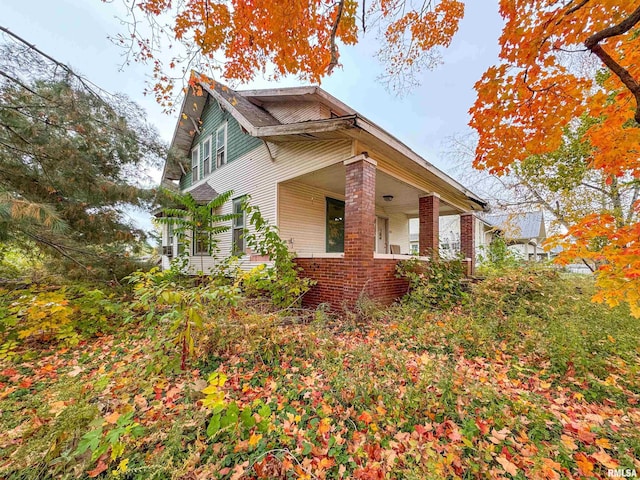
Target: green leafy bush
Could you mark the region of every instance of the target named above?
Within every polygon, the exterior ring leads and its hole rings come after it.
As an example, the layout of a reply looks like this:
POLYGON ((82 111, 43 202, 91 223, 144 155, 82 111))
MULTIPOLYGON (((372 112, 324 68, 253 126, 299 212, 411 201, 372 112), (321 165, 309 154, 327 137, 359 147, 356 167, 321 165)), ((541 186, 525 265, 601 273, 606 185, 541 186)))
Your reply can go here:
POLYGON ((311 279, 301 277, 299 268, 294 261, 295 255, 289 251, 287 244, 280 238, 277 227, 270 224, 262 215, 258 207, 249 205, 249 198, 247 198, 242 206, 249 218, 250 223, 254 228, 254 232, 245 232, 245 239, 249 247, 259 255, 267 256, 274 264, 253 269, 249 274, 243 276, 243 285, 248 293, 266 292, 277 307, 289 307, 300 304, 302 297, 314 283, 311 279))
POLYGON ((522 267, 516 267, 497 269, 490 273, 485 280, 474 285, 472 289, 472 305, 476 314, 506 317, 518 312, 539 316, 546 316, 548 308, 548 299, 558 279, 558 271, 539 264, 529 264, 522 267))
POLYGON ((484 245, 479 247, 478 260, 478 274, 488 274, 502 270, 506 268, 514 268, 518 266, 522 263, 516 253, 509 249, 507 244, 503 238, 499 237, 495 237, 489 245, 484 245))
POLYGON ((0 290, 0 295, 3 300, 0 304, 0 358, 9 358, 20 344, 26 341, 36 341, 42 344, 61 343, 70 346, 77 345, 81 339, 111 330, 119 323, 117 319, 124 317, 125 309, 115 299, 115 294, 85 285, 76 285, 72 287, 55 287, 34 284, 14 290, 0 290))
POLYGON ((465 275, 465 268, 461 259, 446 260, 434 258, 427 262, 414 258, 397 263, 397 272, 399 276, 407 278, 410 283, 410 290, 403 300, 405 305, 421 309, 438 310, 446 310, 460 303, 465 297, 462 281, 465 275))
POLYGON ((142 309, 146 314, 147 320, 167 323, 175 345, 179 347, 181 362, 180 366, 182 370, 186 369, 186 363, 189 358, 195 355, 196 351, 195 345, 197 333, 202 330, 205 320, 215 320, 224 309, 237 303, 240 296, 240 290, 237 281, 233 284, 220 284, 212 278, 208 281, 201 281, 198 285, 194 285, 186 279, 181 282, 175 271, 171 270, 162 273, 158 268, 154 268, 148 272, 137 272, 128 277, 128 281, 134 285, 134 294, 137 300, 134 304, 134 308, 142 309))

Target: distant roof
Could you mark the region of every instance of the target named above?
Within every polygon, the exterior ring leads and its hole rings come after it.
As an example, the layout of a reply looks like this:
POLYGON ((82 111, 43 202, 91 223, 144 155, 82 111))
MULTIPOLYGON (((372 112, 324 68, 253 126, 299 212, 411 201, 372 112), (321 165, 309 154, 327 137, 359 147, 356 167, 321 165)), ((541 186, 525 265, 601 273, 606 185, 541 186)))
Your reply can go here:
POLYGON ((532 238, 542 239, 546 238, 546 230, 544 220, 544 216, 542 211, 534 212, 485 215, 484 220, 494 226, 499 228, 504 232, 505 238, 514 240, 523 239, 534 239, 532 238))

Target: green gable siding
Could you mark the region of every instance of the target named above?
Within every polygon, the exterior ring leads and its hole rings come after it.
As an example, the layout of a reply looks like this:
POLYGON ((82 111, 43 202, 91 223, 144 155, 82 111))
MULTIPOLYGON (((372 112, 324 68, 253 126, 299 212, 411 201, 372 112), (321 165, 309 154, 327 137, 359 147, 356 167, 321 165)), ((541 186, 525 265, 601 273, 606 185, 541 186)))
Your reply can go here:
POLYGON ((180 190, 184 190, 190 186, 191 186, 192 182, 192 174, 190 171, 180 177, 180 190))
MULTIPOLYGON (((227 121, 227 162, 232 162, 246 153, 256 148, 262 144, 261 140, 244 133, 239 123, 233 118, 229 112, 221 109, 216 101, 209 97, 203 111, 201 118, 202 123, 200 127, 200 133, 195 136, 192 144, 192 148, 205 141, 208 137, 213 135, 212 141, 211 152, 212 157, 215 157, 215 131, 227 121)), ((192 184, 192 174, 189 172, 180 178, 180 190, 188 189, 192 184)), ((201 146, 200 151, 200 171, 203 171, 203 149, 201 146)), ((212 172, 217 168, 212 161, 212 172)))

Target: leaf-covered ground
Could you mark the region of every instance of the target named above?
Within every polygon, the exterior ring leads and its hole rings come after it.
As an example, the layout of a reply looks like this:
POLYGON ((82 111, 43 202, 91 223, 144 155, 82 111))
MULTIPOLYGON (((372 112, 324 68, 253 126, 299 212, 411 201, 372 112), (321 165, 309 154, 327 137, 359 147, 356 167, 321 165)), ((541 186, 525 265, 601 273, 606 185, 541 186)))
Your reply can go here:
POLYGON ((129 305, 122 304, 123 323, 112 333, 95 336, 72 347, 27 342, 0 361, 0 477, 9 479, 106 477, 210 479, 293 478, 421 479, 442 478, 606 478, 610 469, 640 470, 640 397, 639 324, 624 311, 591 304, 589 281, 557 280, 540 290, 541 295, 505 300, 502 284, 514 285, 508 277, 479 288, 476 294, 499 302, 491 314, 484 302, 442 313, 419 312, 406 306, 370 312, 368 318, 330 317, 319 311, 309 323, 296 324, 250 306, 229 310, 226 320, 208 323, 197 339, 199 356, 181 373, 177 349, 166 336, 166 326, 134 320, 129 305), (221 395, 217 408, 206 401, 208 393, 221 395))

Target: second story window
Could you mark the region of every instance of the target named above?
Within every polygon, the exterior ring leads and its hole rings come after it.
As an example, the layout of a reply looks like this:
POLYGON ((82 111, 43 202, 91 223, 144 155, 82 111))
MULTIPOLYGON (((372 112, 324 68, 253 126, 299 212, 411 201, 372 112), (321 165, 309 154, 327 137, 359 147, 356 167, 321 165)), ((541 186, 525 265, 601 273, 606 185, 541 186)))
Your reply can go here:
POLYGON ((216 166, 219 167, 222 165, 227 163, 227 123, 218 128, 215 135, 216 139, 216 166))
POLYGON ((211 171, 211 137, 208 137, 202 145, 203 153, 203 159, 202 178, 208 176, 211 171))
POLYGON ((192 174, 192 182, 197 182, 200 178, 199 173, 200 146, 196 145, 192 150, 191 154, 192 170, 191 168, 192 174))

